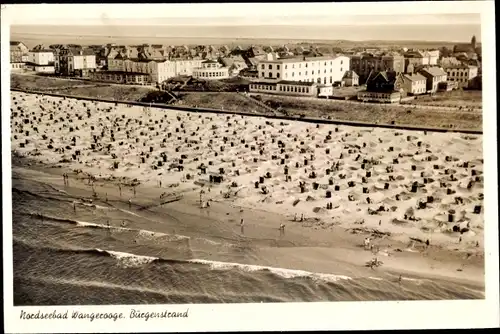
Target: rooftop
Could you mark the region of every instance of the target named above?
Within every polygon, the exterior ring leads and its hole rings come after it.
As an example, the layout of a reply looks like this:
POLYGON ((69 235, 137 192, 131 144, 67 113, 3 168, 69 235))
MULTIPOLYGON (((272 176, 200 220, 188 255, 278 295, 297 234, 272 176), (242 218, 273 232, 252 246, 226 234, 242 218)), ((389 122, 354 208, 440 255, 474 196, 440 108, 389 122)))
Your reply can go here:
POLYGON ((446 72, 442 71, 444 70, 438 67, 428 67, 430 68, 425 68, 420 71, 425 72, 426 72, 433 76, 441 76, 446 75, 446 72))
POLYGON ((295 81, 281 80, 283 81, 279 81, 278 84, 294 85, 297 86, 313 86, 317 84, 314 82, 303 82, 295 81))
POLYGON ((418 74, 405 74, 404 77, 409 80, 412 81, 422 81, 427 79, 423 76, 417 73, 418 74))

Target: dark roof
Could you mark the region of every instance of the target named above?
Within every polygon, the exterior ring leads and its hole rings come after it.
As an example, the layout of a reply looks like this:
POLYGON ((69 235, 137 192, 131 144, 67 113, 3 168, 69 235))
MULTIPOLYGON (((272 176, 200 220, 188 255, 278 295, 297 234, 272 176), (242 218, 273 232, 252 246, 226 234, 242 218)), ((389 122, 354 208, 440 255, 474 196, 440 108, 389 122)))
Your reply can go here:
POLYGON ((54 67, 54 63, 45 64, 43 65, 30 62, 26 62, 25 64, 30 66, 43 67, 54 67))
POLYGON ((262 85, 275 86, 278 84, 274 82, 250 82, 250 86, 252 84, 262 85))
POLYGON ((210 60, 206 60, 201 63, 207 63, 205 64, 211 63, 209 64, 217 63, 217 61, 210 60))
POLYGON ((34 50, 35 49, 31 50, 28 52, 37 53, 54 53, 54 50, 48 49, 38 49, 34 50))
POLYGON ((16 41, 10 41, 10 46, 19 46, 17 45, 22 44, 22 42, 16 41))
POLYGON ((145 73, 135 72, 117 71, 98 71, 93 73, 112 74, 117 74, 134 75, 140 75, 149 76, 149 75, 145 73))
POLYGON ((311 82, 301 82, 295 81, 281 80, 283 81, 279 81, 278 84, 296 85, 297 86, 312 86, 316 84, 317 83, 311 82))

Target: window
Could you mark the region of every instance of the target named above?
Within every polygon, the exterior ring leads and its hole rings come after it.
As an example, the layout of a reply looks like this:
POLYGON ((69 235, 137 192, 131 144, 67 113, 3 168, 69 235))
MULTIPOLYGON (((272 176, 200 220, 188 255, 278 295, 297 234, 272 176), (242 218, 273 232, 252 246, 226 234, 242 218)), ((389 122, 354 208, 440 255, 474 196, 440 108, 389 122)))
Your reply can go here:
POLYGON ((269 69, 270 71, 272 69, 272 65, 270 63, 268 67, 269 69))
POLYGON ((263 72, 261 72, 261 76, 264 77, 265 77, 265 73, 263 72))
POLYGON ((300 71, 298 75, 301 76, 301 72, 300 71))
POLYGON ((280 73, 277 73, 277 78, 280 78, 280 73))
POLYGON ((324 73, 326 73, 326 69, 325 68, 324 73))
POLYGON ((287 65, 285 65, 285 69, 287 69, 287 65))
POLYGON ((314 69, 312 72, 312 75, 314 75, 314 69))
POLYGON ((342 66, 340 69, 341 73, 343 70, 342 66))
POLYGON ((294 72, 292 72, 292 77, 294 77, 294 72))
POLYGON ((306 70, 305 73, 306 77, 308 73, 306 70))
POLYGON ((277 65, 277 70, 280 70, 280 65, 277 65))
POLYGON ((261 69, 265 69, 265 65, 263 63, 261 66, 261 69))
POLYGON ((270 78, 272 78, 272 74, 270 71, 268 74, 269 79, 270 78))

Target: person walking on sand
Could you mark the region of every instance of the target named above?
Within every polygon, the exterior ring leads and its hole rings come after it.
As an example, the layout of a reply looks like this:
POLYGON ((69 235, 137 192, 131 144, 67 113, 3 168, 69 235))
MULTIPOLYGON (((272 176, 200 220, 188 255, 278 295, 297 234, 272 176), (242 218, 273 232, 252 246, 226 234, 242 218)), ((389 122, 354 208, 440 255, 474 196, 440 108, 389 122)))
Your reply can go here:
POLYGON ((304 220, 304 215, 302 212, 300 221, 303 222, 304 220))
POLYGON ((129 208, 130 210, 131 208, 131 199, 128 200, 129 208))
POLYGON ((297 215, 295 212, 294 216, 293 221, 297 221, 297 215))
POLYGON ((73 201, 73 209, 76 214, 76 203, 77 202, 73 201))
POLYGON ((284 235, 285 229, 285 225, 282 223, 281 223, 279 228, 280 232, 280 236, 284 235))
POLYGON ((241 233, 244 234, 244 221, 242 217, 240 221, 241 233))

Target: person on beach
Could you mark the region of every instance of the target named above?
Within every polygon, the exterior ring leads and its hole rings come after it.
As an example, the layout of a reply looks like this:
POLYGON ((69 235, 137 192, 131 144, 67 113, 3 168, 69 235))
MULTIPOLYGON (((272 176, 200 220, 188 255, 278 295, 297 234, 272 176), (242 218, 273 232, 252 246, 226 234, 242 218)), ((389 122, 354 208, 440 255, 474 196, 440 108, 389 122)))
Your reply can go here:
POLYGON ((364 239, 364 246, 365 250, 366 250, 370 249, 371 245, 370 246, 371 241, 369 237, 368 237, 364 239))
POLYGON ((402 281, 402 275, 399 275, 398 282, 400 285, 402 281))
POLYGON ((295 212, 294 216, 293 221, 297 221, 297 215, 295 212))
POLYGON ((73 209, 76 214, 76 203, 77 202, 73 201, 73 209))
POLYGON ((300 221, 303 222, 304 220, 304 215, 302 212, 300 221))
POLYGON ((244 234, 244 221, 242 217, 240 221, 241 233, 244 234))
POLYGON ((285 229, 285 225, 282 223, 281 223, 279 228, 280 232, 280 236, 284 235, 285 229))
POLYGON ((131 208, 131 199, 128 200, 129 208, 130 210, 131 208))

